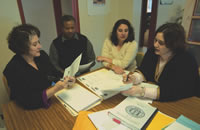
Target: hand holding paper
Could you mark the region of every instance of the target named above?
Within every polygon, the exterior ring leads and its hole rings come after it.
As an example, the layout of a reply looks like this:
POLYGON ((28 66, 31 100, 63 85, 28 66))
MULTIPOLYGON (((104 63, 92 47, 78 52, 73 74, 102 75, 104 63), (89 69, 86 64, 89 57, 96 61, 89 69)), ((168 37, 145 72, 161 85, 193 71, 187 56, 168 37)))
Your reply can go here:
POLYGON ((61 80, 57 82, 56 82, 55 86, 59 89, 58 90, 64 89, 62 88, 67 88, 68 86, 68 80, 67 79, 63 80, 65 79, 61 80))
POLYGON ((145 90, 146 89, 139 86, 134 86, 130 89, 125 91, 120 92, 124 95, 130 96, 128 95, 133 96, 140 97, 144 96, 145 90))
POLYGON ((133 74, 133 72, 129 72, 128 74, 123 74, 123 82, 126 83, 133 83, 134 79, 133 74))
POLYGON ((75 78, 73 77, 66 77, 68 76, 65 77, 56 83, 56 87, 57 85, 60 89, 67 88, 71 88, 75 82, 75 78))
POLYGON ((132 83, 136 85, 141 83, 143 80, 144 82, 144 80, 140 73, 136 72, 132 73, 134 72, 129 72, 129 74, 128 75, 124 74, 123 77, 123 82, 126 83, 132 83))
POLYGON ((76 80, 74 77, 67 77, 68 79, 67 84, 68 84, 67 88, 72 88, 72 87, 74 84, 76 80))

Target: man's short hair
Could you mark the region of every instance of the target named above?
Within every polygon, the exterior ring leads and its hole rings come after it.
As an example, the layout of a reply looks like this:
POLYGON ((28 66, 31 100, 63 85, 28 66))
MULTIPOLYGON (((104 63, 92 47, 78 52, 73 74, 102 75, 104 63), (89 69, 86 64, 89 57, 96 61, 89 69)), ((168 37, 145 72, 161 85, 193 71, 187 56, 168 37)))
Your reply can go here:
POLYGON ((64 15, 63 17, 62 15, 61 21, 61 25, 64 26, 64 22, 68 21, 72 21, 76 22, 75 18, 73 16, 69 15, 64 15))

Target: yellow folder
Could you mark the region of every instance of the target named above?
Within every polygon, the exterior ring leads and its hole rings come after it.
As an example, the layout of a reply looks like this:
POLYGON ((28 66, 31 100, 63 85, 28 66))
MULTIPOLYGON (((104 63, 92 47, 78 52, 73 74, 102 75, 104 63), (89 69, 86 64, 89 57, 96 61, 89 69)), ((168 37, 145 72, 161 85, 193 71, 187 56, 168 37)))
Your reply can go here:
POLYGON ((174 118, 167 115, 159 111, 158 111, 156 115, 154 117, 149 125, 146 130, 160 130, 171 123, 177 119, 174 119, 174 118))
POLYGON ((89 114, 94 112, 86 111, 80 111, 78 115, 74 125, 73 130, 97 130, 93 124, 88 117, 88 113, 89 114))

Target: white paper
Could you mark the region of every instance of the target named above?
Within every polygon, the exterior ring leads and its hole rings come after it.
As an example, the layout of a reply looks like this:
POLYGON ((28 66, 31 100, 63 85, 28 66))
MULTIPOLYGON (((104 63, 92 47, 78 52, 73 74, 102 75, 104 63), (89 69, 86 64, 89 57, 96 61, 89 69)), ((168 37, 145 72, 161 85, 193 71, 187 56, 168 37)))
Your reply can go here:
POLYGON ((122 124, 130 128, 139 129, 140 129, 145 126, 144 125, 154 113, 157 109, 158 108, 153 107, 150 105, 143 102, 136 98, 132 97, 128 97, 119 104, 111 110, 110 111, 109 116, 113 117, 121 121, 122 124))
POLYGON ((100 96, 101 96, 105 99, 106 99, 119 93, 119 91, 107 91, 105 90, 118 89, 120 86, 127 85, 122 82, 123 78, 122 75, 115 74, 113 71, 105 69, 101 69, 101 70, 96 71, 82 76, 78 78, 78 80, 91 90, 96 93, 100 96))
POLYGON ((73 62, 70 66, 65 69, 64 73, 63 78, 66 76, 76 76, 74 75, 78 72, 80 63, 82 56, 82 52, 73 62))
POLYGON ((108 115, 108 111, 111 109, 106 109, 108 110, 105 110, 89 114, 88 115, 89 118, 93 123, 98 130, 130 130, 130 129, 121 124, 118 124, 113 121, 108 115))
POLYGON ((119 92, 128 90, 128 89, 132 88, 133 84, 131 82, 130 84, 126 84, 119 87, 113 88, 109 88, 102 91, 119 91, 119 92))
POLYGON ((78 112, 82 110, 87 110, 99 102, 100 104, 101 98, 92 93, 86 89, 82 87, 78 84, 76 84, 70 89, 64 89, 60 91, 57 94, 56 92, 56 97, 57 97, 66 105, 70 107, 75 111, 78 112))
POLYGON ((79 66, 79 70, 77 71, 82 72, 83 72, 87 70, 88 70, 88 68, 92 65, 94 61, 91 61, 90 63, 82 65, 79 66))
POLYGON ((191 130, 191 129, 175 121, 176 122, 174 122, 166 128, 164 129, 167 130, 191 130))

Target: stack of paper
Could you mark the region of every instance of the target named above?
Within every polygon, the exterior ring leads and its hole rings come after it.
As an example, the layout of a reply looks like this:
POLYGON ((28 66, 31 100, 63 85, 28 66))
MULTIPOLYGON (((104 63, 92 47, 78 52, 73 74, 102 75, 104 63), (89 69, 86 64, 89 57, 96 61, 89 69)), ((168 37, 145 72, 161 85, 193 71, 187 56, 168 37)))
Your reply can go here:
POLYGON ((87 110, 95 106, 100 103, 101 103, 102 99, 96 95, 86 89, 82 87, 78 84, 76 84, 70 89, 64 89, 55 94, 55 95, 67 109, 71 114, 76 116, 78 112, 83 110, 87 110))
POLYGON ((132 97, 128 97, 124 100, 114 108, 109 111, 109 116, 113 119, 117 121, 121 124, 131 129, 142 129, 147 126, 147 125, 157 111, 157 108, 153 107, 150 105, 143 102, 136 98, 132 97))
MULTIPOLYGON (((128 97, 115 107, 114 108, 101 111, 88 114, 89 119, 90 119, 96 128, 100 130, 137 130, 146 128, 147 125, 151 120, 151 119, 157 111, 157 108, 155 108, 151 106, 146 102, 135 97, 128 97)), ((154 121, 153 126, 147 128, 149 130, 158 130, 156 129, 155 129, 154 125, 157 125, 159 129, 159 130, 164 127, 163 126, 167 125, 175 120, 167 115, 165 116, 170 118, 167 120, 165 120, 167 118, 163 118, 162 115, 158 115, 163 113, 159 113, 159 114, 156 114, 158 119, 154 119, 157 121, 154 121), (156 124, 158 123, 157 120, 164 122, 164 124, 160 127, 159 128, 160 124, 156 124), (162 121, 163 119, 164 119, 164 121, 162 121)))
POLYGON ((126 89, 123 88, 123 90, 126 90, 130 88, 132 86, 130 85, 125 87, 123 81, 122 82, 123 78, 122 75, 115 74, 113 71, 109 70, 108 70, 104 68, 94 72, 92 72, 88 74, 81 76, 77 78, 78 80, 79 81, 92 91, 96 93, 96 94, 100 96, 104 99, 107 99, 119 93, 121 89, 122 92, 122 87, 120 86, 124 86, 126 89))
POLYGON ((106 110, 105 110, 89 114, 88 115, 89 118, 97 129, 100 130, 131 130, 131 129, 121 124, 119 124, 113 121, 108 115, 108 112, 112 109, 108 109, 106 110))

